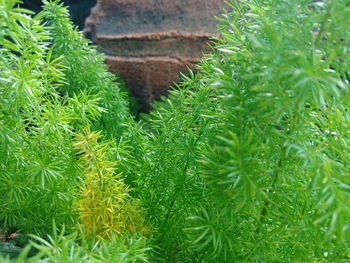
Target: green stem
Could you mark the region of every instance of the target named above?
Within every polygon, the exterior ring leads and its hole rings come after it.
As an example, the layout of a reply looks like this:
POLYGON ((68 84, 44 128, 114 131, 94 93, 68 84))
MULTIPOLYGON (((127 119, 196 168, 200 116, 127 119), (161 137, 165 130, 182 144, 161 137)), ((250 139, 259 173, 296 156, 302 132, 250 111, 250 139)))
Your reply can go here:
MULTIPOLYGON (((178 192, 182 191, 185 184, 187 171, 188 170, 189 162, 190 148, 189 148, 186 155, 186 162, 184 168, 182 172, 182 176, 180 178, 181 181, 180 182, 175 189, 170 205, 164 220, 162 224, 162 226, 165 226, 169 219, 176 202, 178 192)), ((202 134, 202 130, 201 129, 194 143, 194 147, 196 146, 202 134)))
MULTIPOLYGON (((286 153, 286 149, 287 148, 283 147, 281 156, 277 164, 277 168, 276 168, 271 186, 272 191, 273 193, 276 189, 277 183, 280 176, 279 175, 279 169, 282 165, 284 161, 284 158, 286 153)), ((268 212, 269 207, 271 203, 270 199, 267 196, 265 200, 264 199, 264 204, 259 216, 259 222, 262 222, 263 218, 264 219, 268 212)), ((258 232, 259 228, 259 226, 257 229, 258 232)))
POLYGON ((316 39, 314 45, 314 47, 316 47, 320 44, 319 43, 321 40, 325 30, 325 27, 329 18, 330 14, 331 6, 332 8, 332 3, 328 5, 326 12, 323 19, 321 23, 321 26, 316 39))

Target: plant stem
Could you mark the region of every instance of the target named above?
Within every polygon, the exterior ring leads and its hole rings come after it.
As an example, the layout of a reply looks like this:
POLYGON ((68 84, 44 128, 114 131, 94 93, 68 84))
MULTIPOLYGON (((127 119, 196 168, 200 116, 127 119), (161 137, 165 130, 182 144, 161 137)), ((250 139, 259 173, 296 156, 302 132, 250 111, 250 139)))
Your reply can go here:
POLYGON ((314 47, 316 47, 318 46, 323 34, 324 34, 325 28, 326 25, 330 15, 330 11, 332 6, 333 1, 331 4, 329 4, 326 10, 326 12, 323 19, 321 23, 321 26, 316 39, 314 45, 314 47))

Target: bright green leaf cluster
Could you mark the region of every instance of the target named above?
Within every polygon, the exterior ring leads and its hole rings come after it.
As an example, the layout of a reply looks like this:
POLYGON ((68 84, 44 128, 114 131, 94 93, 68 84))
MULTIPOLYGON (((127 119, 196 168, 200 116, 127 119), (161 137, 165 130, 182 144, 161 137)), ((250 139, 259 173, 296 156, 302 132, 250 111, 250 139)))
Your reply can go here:
MULTIPOLYGON (((97 121, 92 122, 92 128, 96 130, 104 130, 104 136, 118 138, 124 131, 123 125, 130 118, 128 106, 126 102, 126 94, 120 91, 120 81, 116 82, 116 76, 107 71, 107 66, 103 63, 104 57, 98 54, 95 46, 89 45, 89 41, 83 38, 83 36, 70 21, 67 7, 64 7, 56 1, 43 1, 44 5, 44 10, 41 14, 48 22, 53 39, 53 57, 58 57, 63 56, 62 63, 66 67, 64 85, 60 88, 60 92, 71 96, 84 90, 88 94, 98 95, 100 107, 105 109, 97 121)), ((79 114, 83 117, 91 110, 87 106, 92 102, 89 97, 89 101, 79 114)), ((86 101, 86 97, 79 98, 81 102, 86 101)))
MULTIPOLYGON (((45 10, 34 17, 26 15, 27 11, 17 8, 18 0, 1 0, 0 5, 1 36, 0 43, 0 91, 1 95, 0 106, 0 142, 1 146, 0 175, 1 208, 0 217, 1 227, 7 230, 12 229, 26 233, 37 233, 42 234, 50 232, 52 218, 59 225, 64 224, 69 228, 77 224, 77 209, 76 204, 83 175, 81 164, 78 159, 76 149, 72 146, 75 142, 74 134, 84 131, 88 127, 100 128, 105 124, 103 115, 108 110, 109 117, 113 116, 113 122, 108 123, 110 135, 119 140, 122 124, 129 117, 125 101, 121 96, 115 80, 102 63, 103 59, 73 27, 68 18, 67 10, 55 1, 46 2, 45 10), (91 78, 84 77, 81 70, 89 60, 91 67, 87 70, 91 78), (68 52, 77 52, 75 56, 69 56, 68 52), (72 80, 80 77, 80 81, 72 83, 72 80), (74 57, 74 62, 68 59, 74 57), (47 21, 43 23, 44 16, 47 21), (70 41, 75 45, 69 45, 70 41), (111 99, 106 98, 113 95, 111 99)), ((108 153, 110 145, 94 142, 94 146, 102 156, 108 153)), ((123 228, 133 229, 131 222, 123 228)), ((128 203, 130 210, 137 209, 128 203)), ((128 188, 124 186, 122 194, 128 188)), ((109 193, 111 199, 116 197, 109 193)), ((119 189, 113 189, 114 193, 119 189)))
MULTIPOLYGON (((67 10, 56 1, 45 2, 45 10, 33 18, 30 12, 16 7, 19 1, 13 0, 1 0, 0 5, 0 91, 1 95, 0 104, 0 182, 1 204, 0 216, 1 228, 10 231, 18 231, 24 234, 38 234, 42 236, 55 230, 51 224, 54 219, 58 226, 65 225, 70 232, 82 221, 85 233, 90 237, 96 234, 99 238, 99 243, 94 244, 77 243, 77 236, 63 236, 63 232, 57 237, 37 240, 43 245, 34 245, 40 252, 32 262, 65 262, 111 262, 111 257, 121 262, 147 262, 145 239, 132 234, 140 231, 143 220, 138 206, 128 193, 128 187, 123 182, 121 175, 114 174, 115 161, 108 161, 112 155, 112 144, 119 140, 123 130, 123 122, 131 121, 125 100, 121 95, 115 79, 106 69, 103 59, 73 27, 68 18, 67 10), (98 142, 101 132, 90 131, 90 125, 95 129, 104 128, 105 134, 112 138, 110 143, 98 142), (86 66, 86 75, 81 73, 86 66), (108 237, 108 242, 101 238, 108 237)), ((27 247, 17 261, 26 260, 27 247)), ((125 149, 120 145, 120 153, 125 149)))
POLYGON ((16 259, 12 259, 0 256, 0 262, 5 263, 79 263, 83 262, 90 263, 108 263, 112 262, 125 263, 133 263, 150 262, 148 254, 150 249, 146 239, 135 234, 129 234, 122 236, 114 236, 108 243, 102 240, 96 241, 86 236, 82 229, 66 235, 64 228, 59 230, 54 227, 53 234, 44 239, 38 236, 33 236, 30 245, 27 246, 16 259), (31 255, 33 251, 36 251, 35 255, 31 255))
POLYGON ((349 157, 349 57, 350 34, 346 18, 349 13, 348 1, 334 1, 312 2, 304 0, 267 1, 240 1, 229 5, 233 9, 225 13, 218 31, 222 34, 216 41, 213 51, 200 65, 198 74, 182 82, 183 89, 172 90, 171 96, 161 104, 157 104, 145 126, 149 132, 146 137, 144 154, 140 167, 140 197, 146 208, 148 220, 156 222, 157 240, 164 262, 334 262, 348 259, 349 255, 349 157))
MULTIPOLYGON (((79 117, 72 108, 72 98, 61 98, 57 91, 64 81, 64 68, 59 58, 52 59, 52 50, 47 43, 52 39, 39 18, 32 18, 24 14, 21 10, 13 8, 17 1, 1 0, 0 5, 0 16, 2 37, 0 41, 0 134, 0 192, 1 197, 0 220, 6 229, 14 227, 27 232, 40 232, 47 231, 50 227, 52 218, 57 217, 57 222, 72 225, 75 215, 72 202, 80 170, 75 161, 71 135, 74 123, 79 117)), ((81 107, 80 103, 76 101, 77 107, 81 107)))

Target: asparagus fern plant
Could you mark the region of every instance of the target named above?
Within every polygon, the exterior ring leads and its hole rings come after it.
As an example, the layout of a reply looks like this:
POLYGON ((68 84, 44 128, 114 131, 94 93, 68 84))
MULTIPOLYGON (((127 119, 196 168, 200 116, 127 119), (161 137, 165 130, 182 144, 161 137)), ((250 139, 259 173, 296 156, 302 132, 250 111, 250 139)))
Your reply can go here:
POLYGON ((151 135, 146 144, 145 164, 142 165, 144 185, 141 195, 149 213, 148 217, 157 222, 160 247, 166 250, 163 261, 200 262, 281 262, 346 261, 349 257, 349 208, 348 204, 349 192, 348 110, 349 92, 349 39, 348 19, 350 10, 347 1, 268 1, 234 1, 230 5, 232 10, 224 13, 219 30, 222 36, 215 41, 213 52, 200 65, 198 74, 183 83, 185 90, 175 90, 167 101, 155 106, 151 119, 147 124, 151 135), (161 196, 157 189, 163 189, 161 196))
POLYGON ((138 206, 134 200, 129 195, 129 190, 121 178, 121 174, 115 175, 115 169, 116 163, 108 160, 110 158, 111 144, 107 142, 103 144, 97 141, 100 137, 100 133, 91 132, 89 126, 82 134, 76 134, 76 141, 73 146, 78 150, 79 159, 83 164, 85 177, 81 185, 81 197, 77 204, 79 208, 79 218, 84 227, 85 233, 90 235, 94 234, 99 237, 105 238, 115 235, 119 235, 127 232, 131 232, 141 231, 143 227, 143 219, 138 206))
POLYGON ((113 173, 115 163, 106 160, 112 145, 96 141, 101 133, 90 132, 84 136, 80 135, 89 130, 90 125, 94 125, 95 129, 102 127, 103 114, 108 111, 109 116, 114 116, 113 123, 109 123, 111 136, 118 141, 123 119, 127 120, 128 113, 124 99, 120 94, 113 77, 105 69, 101 56, 97 55, 94 47, 90 47, 68 20, 67 10, 56 1, 46 2, 45 11, 32 18, 28 11, 17 8, 18 0, 2 0, 0 7, 0 53, 0 83, 1 101, 0 105, 1 141, 0 181, 1 201, 1 211, 0 218, 3 228, 9 229, 13 228, 21 232, 43 234, 51 231, 51 222, 53 218, 58 225, 65 224, 68 229, 79 224, 78 216, 82 220, 87 233, 105 236, 110 232, 121 234, 123 228, 135 231, 137 223, 143 220, 134 202, 128 194, 129 190, 120 177, 113 173), (104 197, 93 199, 95 206, 105 211, 105 221, 101 221, 98 213, 90 206, 86 205, 92 189, 94 197, 104 197), (93 66, 87 74, 92 78, 79 78, 88 60, 93 66), (78 52, 82 57, 73 61, 67 58, 68 52, 78 52), (67 39, 66 44, 76 40, 80 48, 74 45, 62 46, 63 39, 67 39), (83 198, 79 197, 79 188, 83 189, 83 198), (115 94, 107 89, 115 87, 115 94), (47 17, 46 25, 42 20, 47 17), (107 100, 105 96, 113 96, 107 100), (80 81, 72 83, 73 79, 80 81))

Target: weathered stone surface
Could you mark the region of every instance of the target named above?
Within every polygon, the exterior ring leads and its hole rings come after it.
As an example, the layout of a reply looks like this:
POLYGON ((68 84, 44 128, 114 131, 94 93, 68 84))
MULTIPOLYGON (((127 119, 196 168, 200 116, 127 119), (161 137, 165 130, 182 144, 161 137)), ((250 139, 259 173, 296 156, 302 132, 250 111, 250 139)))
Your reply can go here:
POLYGON ((92 9, 91 16, 86 20, 85 34, 95 42, 106 55, 106 63, 110 65, 110 71, 119 73, 133 93, 139 100, 144 110, 148 110, 150 102, 164 94, 174 81, 179 80, 179 71, 186 72, 188 67, 193 68, 197 60, 203 53, 208 51, 208 40, 216 34, 215 29, 218 22, 214 17, 220 14, 226 5, 224 0, 102 0, 98 0, 96 7, 92 9))

